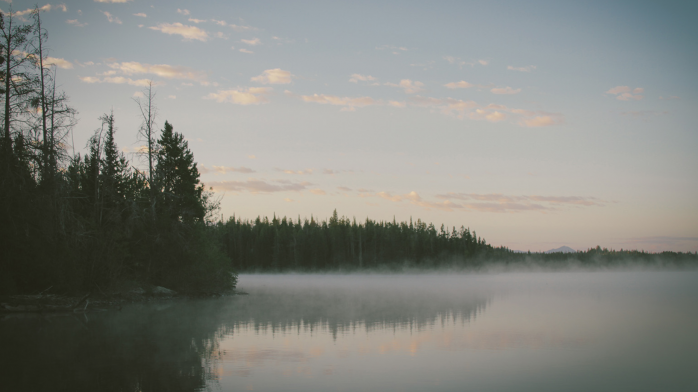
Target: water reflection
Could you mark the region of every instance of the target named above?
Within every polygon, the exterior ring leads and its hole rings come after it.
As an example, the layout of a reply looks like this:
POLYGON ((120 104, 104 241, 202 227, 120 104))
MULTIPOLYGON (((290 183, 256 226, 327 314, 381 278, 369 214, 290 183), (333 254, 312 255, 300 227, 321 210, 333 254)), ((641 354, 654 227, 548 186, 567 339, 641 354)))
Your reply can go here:
POLYGON ((696 390, 698 383, 693 364, 698 360, 698 307, 698 272, 608 272, 543 274, 376 276, 241 276, 240 287, 250 295, 130 306, 121 310, 84 315, 16 316, 0 318, 0 383, 4 390, 152 391, 243 390, 289 391, 364 390, 476 390, 481 391, 696 390))
MULTIPOLYGON (((225 298, 127 306, 121 311, 63 315, 5 315, 0 322, 0 371, 2 383, 10 390, 197 391, 227 375, 249 376, 251 368, 268 361, 301 362, 323 354, 324 342, 292 348, 290 342, 280 348, 270 348, 263 342, 267 337, 300 336, 314 339, 319 336, 337 337, 348 333, 397 330, 420 331, 439 323, 465 323, 485 309, 487 298, 479 294, 452 296, 450 291, 405 286, 400 282, 377 285, 353 280, 305 276, 295 280, 286 277, 258 282, 252 276, 248 282, 249 295, 225 298), (229 344, 239 337, 244 337, 247 344, 239 350, 232 349, 229 344), (244 363, 244 367, 225 370, 220 361, 244 363), (254 343, 250 336, 262 339, 256 349, 254 343), (226 347, 221 347, 222 340, 228 342, 226 347)), ((387 342, 380 351, 399 350, 401 342, 387 342)), ((371 349, 358 347, 359 352, 371 349)))

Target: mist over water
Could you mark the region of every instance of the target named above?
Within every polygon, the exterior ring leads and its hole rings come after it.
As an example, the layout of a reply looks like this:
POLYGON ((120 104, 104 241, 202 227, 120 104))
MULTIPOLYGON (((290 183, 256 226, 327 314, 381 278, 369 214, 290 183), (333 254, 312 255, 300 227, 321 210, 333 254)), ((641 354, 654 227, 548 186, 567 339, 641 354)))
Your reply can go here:
POLYGON ((238 288, 249 295, 128 306, 122 310, 78 315, 6 317, 0 320, 0 382, 14 390, 174 390, 353 391, 357 390, 456 391, 616 391, 697 390, 698 378, 694 371, 698 358, 698 271, 630 271, 585 272, 522 272, 463 274, 449 273, 324 275, 320 274, 240 275, 238 288))

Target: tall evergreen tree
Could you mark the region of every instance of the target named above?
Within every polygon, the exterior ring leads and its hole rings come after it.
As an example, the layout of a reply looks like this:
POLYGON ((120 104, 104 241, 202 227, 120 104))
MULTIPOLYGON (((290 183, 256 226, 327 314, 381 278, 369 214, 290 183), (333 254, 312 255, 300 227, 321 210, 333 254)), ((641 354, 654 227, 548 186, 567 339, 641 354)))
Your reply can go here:
POLYGON ((174 132, 171 124, 167 120, 158 143, 158 149, 155 181, 158 186, 157 192, 159 204, 158 208, 175 220, 186 221, 203 220, 206 213, 206 202, 204 196, 204 188, 199 179, 200 175, 192 152, 188 147, 188 143, 180 133, 174 132))

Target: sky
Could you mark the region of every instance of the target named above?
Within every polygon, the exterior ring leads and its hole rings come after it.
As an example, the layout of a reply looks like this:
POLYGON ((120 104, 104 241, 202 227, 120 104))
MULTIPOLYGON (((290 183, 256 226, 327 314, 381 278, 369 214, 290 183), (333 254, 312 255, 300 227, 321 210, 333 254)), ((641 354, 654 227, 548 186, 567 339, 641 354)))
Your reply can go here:
MULTIPOLYGON (((136 103, 150 80, 154 87, 158 130, 168 121, 185 136, 196 159, 203 183, 220 199, 222 219, 280 216, 327 219, 336 208, 339 215, 360 220, 419 220, 449 227, 468 227, 491 244, 518 250, 543 251, 565 245, 581 251, 595 246, 653 251, 698 251, 698 130, 695 119, 698 87, 698 2, 601 1, 597 2, 526 1, 455 2, 377 1, 328 2, 310 1, 199 1, 86 0, 39 4, 48 34, 49 60, 57 68, 57 82, 79 114, 70 142, 77 153, 84 152, 87 140, 100 125, 99 116, 114 110, 118 143, 135 167, 145 168, 138 132, 142 120, 136 103)), ((2 0, 0 9, 19 13, 35 6, 35 2, 2 0)))

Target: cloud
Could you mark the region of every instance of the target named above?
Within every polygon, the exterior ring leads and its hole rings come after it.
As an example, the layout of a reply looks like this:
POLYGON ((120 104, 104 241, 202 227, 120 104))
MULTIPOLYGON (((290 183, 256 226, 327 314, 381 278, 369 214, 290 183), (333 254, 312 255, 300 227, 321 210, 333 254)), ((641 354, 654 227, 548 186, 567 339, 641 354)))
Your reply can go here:
POLYGON ((132 15, 134 15, 134 16, 146 18, 147 16, 147 14, 143 13, 136 13, 132 15))
POLYGON ((510 66, 507 67, 508 70, 511 70, 523 72, 531 72, 531 71, 536 69, 537 68, 535 65, 531 65, 522 67, 515 67, 510 65, 510 66))
POLYGON ((336 188, 342 191, 347 192, 353 191, 351 190, 353 189, 346 187, 342 186, 340 186, 338 187, 336 188))
POLYGON ((245 173, 254 173, 255 171, 247 167, 239 167, 239 168, 223 166, 212 166, 212 170, 208 168, 201 164, 199 171, 203 174, 211 172, 215 172, 221 174, 226 174, 230 172, 245 173))
POLYGON ((269 102, 267 96, 272 90, 271 88, 261 87, 252 87, 248 88, 242 88, 226 90, 220 90, 216 93, 211 93, 203 99, 213 99, 219 102, 227 102, 240 105, 261 104, 269 102))
POLYGON ((250 40, 246 39, 242 39, 239 41, 248 45, 254 46, 261 45, 261 41, 259 38, 255 38, 250 40))
POLYGON ((630 86, 617 86, 612 88, 604 93, 609 94, 616 95, 616 99, 625 101, 634 100, 641 100, 645 97, 639 94, 644 93, 644 88, 636 88, 631 91, 630 86))
MULTIPOLYGON (((55 5, 47 4, 38 8, 42 12, 48 12, 54 9, 61 10, 64 12, 67 12, 67 6, 64 4, 55 5)), ((29 8, 23 11, 17 11, 12 13, 13 16, 16 16, 23 20, 22 16, 32 14, 35 10, 35 8, 29 8)), ((11 3, 11 1, 5 0, 6 2, 11 3)))
POLYGON ((324 190, 320 189, 312 189, 311 188, 310 193, 317 195, 326 195, 326 192, 324 190))
POLYGON ((211 23, 212 22, 218 25, 222 26, 226 26, 228 24, 225 21, 221 20, 211 19, 211 23))
POLYGON ((199 71, 183 66, 173 66, 165 64, 147 64, 136 62, 113 62, 108 64, 109 67, 115 70, 121 71, 124 75, 147 74, 156 75, 168 79, 183 79, 196 81, 203 84, 207 84, 207 72, 199 71))
POLYGON ((409 49, 405 47, 400 47, 392 45, 383 45, 375 48, 377 50, 387 50, 396 55, 400 54, 401 52, 408 51, 409 49))
POLYGON ((488 65, 489 63, 489 61, 488 60, 484 60, 480 59, 479 61, 478 59, 478 63, 484 66, 488 65))
POLYGON ((187 16, 190 15, 190 11, 186 9, 177 9, 177 13, 187 16))
POLYGON ((144 87, 150 86, 151 81, 154 87, 159 84, 148 79, 141 79, 135 80, 119 76, 117 77, 106 77, 102 79, 95 77, 79 77, 80 80, 87 83, 100 83, 123 84, 127 84, 135 86, 144 87))
POLYGON ((249 179, 246 181, 223 181, 208 183, 215 191, 247 191, 251 193, 262 193, 285 192, 291 191, 296 192, 306 190, 308 186, 313 184, 307 182, 295 183, 290 182, 274 181, 277 183, 272 183, 261 180, 253 179, 249 179))
POLYGON ((79 27, 83 27, 89 24, 85 23, 80 23, 77 19, 73 19, 71 20, 66 20, 66 24, 67 23, 74 26, 79 27))
POLYGON ((374 81, 378 79, 374 77, 369 75, 353 74, 350 77, 349 82, 356 83, 358 83, 358 81, 374 81))
POLYGON ((259 30, 257 28, 250 26, 240 25, 230 24, 229 27, 238 32, 253 31, 259 30))
POLYGON ((388 104, 390 106, 398 108, 403 108, 407 106, 406 102, 396 101, 389 101, 388 104))
POLYGON ((455 116, 460 119, 483 120, 493 122, 497 122, 511 118, 517 121, 518 125, 526 127, 539 127, 560 124, 564 122, 564 117, 560 114, 510 108, 504 105, 494 104, 490 104, 486 106, 481 105, 473 101, 466 101, 450 98, 442 99, 430 97, 419 96, 415 96, 408 99, 409 104, 413 106, 427 107, 439 109, 441 113, 455 116))
POLYGON ((665 115, 669 113, 668 111, 663 111, 645 110, 642 110, 638 111, 633 111, 621 112, 621 115, 636 117, 649 117, 656 116, 665 115))
POLYGON ((281 169, 277 168, 276 170, 282 172, 286 174, 301 175, 309 175, 313 173, 313 169, 299 170, 291 170, 281 169))
POLYGON ((195 23, 204 23, 208 21, 206 20, 199 19, 193 18, 189 18, 188 21, 195 23))
POLYGON ((163 23, 158 25, 154 27, 149 27, 149 29, 160 31, 163 33, 171 35, 181 35, 185 41, 194 40, 204 41, 208 40, 208 33, 201 29, 195 26, 189 26, 178 22, 176 23, 163 23))
POLYGON ((446 87, 450 89, 465 88, 469 88, 474 86, 472 84, 465 81, 460 81, 458 82, 453 82, 443 85, 446 87))
POLYGON ((520 88, 515 90, 508 86, 505 88, 494 88, 490 90, 492 93, 497 94, 507 94, 511 95, 512 94, 516 94, 521 92, 520 88))
POLYGON ((499 112, 495 111, 485 115, 486 120, 490 121, 491 122, 497 122, 503 120, 507 118, 507 115, 499 112))
POLYGON ((536 116, 531 118, 524 118, 519 121, 519 125, 527 127, 542 127, 554 125, 560 123, 560 120, 555 118, 551 116, 536 116))
POLYGON ((470 210, 484 212, 498 212, 496 213, 531 211, 549 211, 558 210, 564 207, 579 207, 604 206, 606 202, 602 200, 592 197, 566 196, 511 196, 500 194, 449 193, 435 196, 440 199, 465 201, 470 203, 463 204, 463 208, 470 210))
POLYGON ((406 94, 411 94, 422 91, 424 84, 418 81, 412 81, 408 79, 402 79, 399 84, 389 83, 385 83, 385 85, 396 87, 403 88, 406 94))
POLYGON ((95 2, 100 3, 126 3, 134 0, 94 0, 95 2))
POLYGON ((253 54, 254 52, 244 48, 242 48, 238 50, 240 51, 240 52, 249 54, 253 54))
POLYGON ((44 61, 45 66, 46 65, 54 65, 60 68, 65 69, 72 69, 74 65, 70 62, 66 60, 61 58, 47 57, 44 61))
MULTIPOLYGON (((344 106, 343 110, 354 111, 356 107, 363 107, 373 105, 379 105, 381 101, 377 101, 368 96, 355 98, 334 96, 335 95, 315 94, 311 96, 303 95, 299 97, 305 102, 311 102, 321 104, 326 104, 340 106, 344 106)), ((287 95, 294 95, 287 91, 287 95)))
POLYGON ((176 99, 176 95, 168 95, 168 98, 171 99, 176 99))
POLYGON ((419 206, 428 210, 437 209, 447 211, 453 211, 457 209, 462 209, 463 205, 446 200, 442 202, 435 202, 424 200, 420 195, 413 191, 409 193, 400 195, 401 194, 392 194, 388 192, 381 191, 374 194, 367 190, 363 189, 359 189, 360 194, 359 197, 379 197, 392 202, 400 203, 404 201, 414 205, 419 206), (361 192, 366 191, 368 192, 361 192))
POLYGON ((279 67, 275 69, 269 69, 264 71, 261 75, 251 78, 251 82, 252 81, 258 82, 264 84, 287 84, 291 83, 291 78, 292 74, 288 71, 281 70, 279 67))
POLYGON ((109 12, 105 11, 102 11, 102 12, 107 18, 110 23, 122 24, 122 22, 118 17, 114 16, 109 12))

